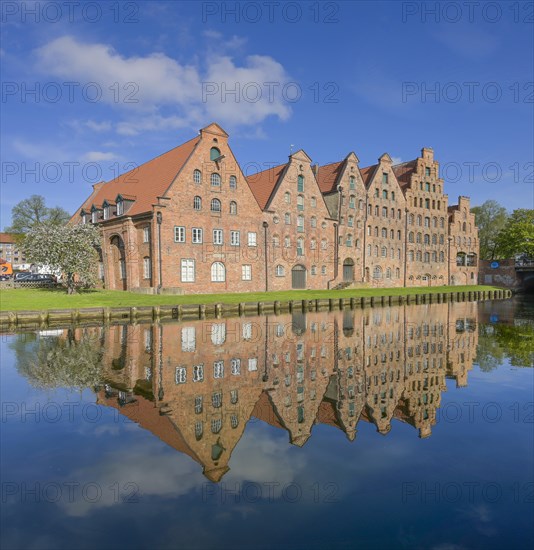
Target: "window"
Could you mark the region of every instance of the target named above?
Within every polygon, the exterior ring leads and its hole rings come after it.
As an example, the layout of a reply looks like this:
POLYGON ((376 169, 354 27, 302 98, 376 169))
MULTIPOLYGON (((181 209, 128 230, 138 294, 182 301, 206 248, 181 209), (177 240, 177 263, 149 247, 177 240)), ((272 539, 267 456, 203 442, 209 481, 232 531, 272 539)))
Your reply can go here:
POLYGON ((387 218, 388 216, 388 211, 387 207, 383 207, 382 210, 382 217, 383 217, 387 218))
POLYGON ((256 371, 257 369, 257 358, 249 358, 248 361, 248 371, 256 371))
POLYGON ((229 185, 230 189, 236 189, 237 187, 237 181, 236 176, 232 175, 229 180, 229 185))
POLYGON ((392 273, 391 268, 387 268, 386 271, 386 279, 391 279, 392 275, 392 273))
POLYGON ((195 327, 183 327, 181 333, 181 345, 182 351, 187 352, 194 352, 196 348, 196 331, 195 327))
POLYGON ((219 174, 217 173, 212 173, 210 179, 212 188, 213 187, 220 187, 221 185, 221 178, 219 174))
POLYGON ((235 201, 231 201, 230 204, 230 208, 229 210, 231 215, 237 215, 237 204, 235 201))
POLYGON ((144 243, 148 243, 150 240, 150 226, 147 226, 143 228, 143 241, 144 243))
POLYGON ((257 234, 254 232, 248 232, 248 246, 253 247, 257 246, 257 234))
POLYGON ((312 216, 310 222, 311 222, 311 226, 312 228, 316 228, 317 226, 317 220, 315 216, 312 216))
POLYGON ((304 239, 300 238, 298 238, 297 241, 297 256, 303 256, 304 254, 304 239))
POLYGON ((354 209, 356 208, 356 201, 355 196, 351 195, 349 198, 349 208, 354 209))
POLYGON ((275 249, 276 248, 280 247, 280 237, 277 235, 273 235, 272 240, 272 245, 275 249))
POLYGON ((425 199, 425 208, 430 209, 430 199, 425 199))
POLYGON ((302 195, 298 195, 297 198, 297 210, 302 211, 304 210, 304 198, 302 195))
POLYGON ((428 167, 426 167, 425 170, 425 174, 427 177, 431 175, 431 169, 428 167))
POLYGON ((122 279, 126 279, 127 274, 126 271, 126 263, 124 260, 120 260, 120 278, 122 279))
POLYGON ((119 216, 123 215, 124 211, 124 204, 123 200, 119 198, 116 203, 117 208, 116 210, 117 216, 119 216))
POLYGON ((291 194, 288 192, 286 192, 284 196, 286 205, 291 203, 291 194))
POLYGON ((426 227, 430 227, 430 219, 429 217, 425 217, 424 220, 424 226, 426 227))
POLYGON ((381 249, 381 253, 382 257, 387 257, 387 249, 384 245, 381 249))
POLYGON ((193 366, 193 382, 202 382, 204 379, 204 368, 203 364, 201 364, 193 366))
POLYGON ((240 368, 241 360, 237 358, 233 358, 231 361, 231 374, 235 376, 239 376, 240 374, 240 368))
POLYGON ((386 228, 382 228, 381 232, 381 236, 384 238, 387 238, 387 230, 386 228))
POLYGON ((430 184, 431 183, 427 182, 425 184, 425 191, 430 192, 430 184))
POLYGON ((211 202, 211 211, 216 213, 220 213, 221 211, 221 203, 219 199, 214 198, 211 202))
POLYGON ((285 270, 284 266, 280 265, 277 265, 276 268, 276 276, 281 277, 285 275, 285 270))
POLYGON ((395 193, 393 190, 391 193, 391 200, 394 201, 395 201, 395 193))
POLYGON ((408 237, 408 241, 409 243, 413 243, 414 241, 414 234, 413 232, 409 232, 408 237))
POLYGON ((184 243, 186 238, 185 227, 181 226, 175 226, 174 229, 174 241, 180 243, 184 243))
POLYGON ((310 241, 310 248, 311 250, 315 250, 317 245, 316 244, 316 239, 314 238, 313 237, 310 241))
POLYGON ((214 262, 211 267, 211 282, 225 282, 226 278, 225 265, 221 262, 214 262))
POLYGON ((202 200, 200 196, 195 196, 194 199, 193 203, 193 207, 195 211, 200 211, 202 207, 202 200))
POLYGON ((388 199, 388 192, 387 190, 383 190, 382 194, 382 198, 384 199, 388 199))
POLYGON ((213 232, 213 244, 216 245, 222 245, 223 243, 223 230, 219 229, 214 229, 213 232))
POLYGON ((150 258, 148 257, 144 257, 143 260, 143 273, 144 279, 150 279, 151 275, 151 269, 150 258))
POLYGON ((291 217, 290 213, 285 213, 284 220, 285 218, 285 223, 286 225, 290 225, 291 223, 291 217))
POLYGON ((92 223, 97 223, 98 221, 98 212, 97 210, 93 210, 91 215, 91 219, 92 223))
POLYGON ((327 269, 326 265, 323 265, 321 268, 321 273, 322 275, 326 275, 327 273, 327 269))
POLYGON ((375 279, 379 279, 382 278, 382 271, 380 266, 375 266, 374 270, 373 271, 373 276, 375 279))
POLYGON ((211 161, 215 161, 217 159, 221 156, 220 150, 217 148, 216 147, 212 147, 210 150, 210 159, 211 161))
POLYGON ((214 377, 215 379, 219 379, 224 377, 224 361, 215 361, 213 365, 214 369, 214 377))
POLYGON ((314 265, 312 265, 311 268, 311 275, 316 275, 317 271, 317 267, 314 265))
POLYGON ((226 337, 226 323, 213 323, 211 326, 211 340, 214 346, 220 346, 224 344, 226 337))
POLYGON ((240 232, 238 231, 231 231, 230 234, 230 245, 233 246, 239 246, 240 244, 240 232))
POLYGON ((192 228, 192 243, 195 244, 201 244, 203 241, 203 232, 202 228, 192 228))
POLYGON ((327 241, 326 239, 322 239, 321 242, 321 249, 326 250, 327 248, 327 241))
POLYGON ((311 196, 310 203, 312 208, 316 208, 317 203, 316 199, 317 198, 313 196, 312 198, 311 196))
POLYGON ((252 278, 251 265, 242 265, 242 280, 248 281, 252 280, 252 278))
POLYGON ((388 175, 387 173, 383 173, 382 176, 382 183, 384 184, 388 184, 388 175))
POLYGON ((297 218, 297 231, 300 232, 304 232, 304 217, 303 215, 299 215, 297 218))
POLYGON ((191 259, 181 259, 181 282, 195 282, 195 260, 191 259))
POLYGON ((108 220, 110 217, 110 210, 111 210, 110 206, 106 204, 103 209, 103 218, 104 220, 108 220))
POLYGON ((284 246, 285 248, 289 248, 291 245, 290 237, 289 236, 285 236, 284 239, 284 246))
POLYGON ((193 180, 195 184, 201 184, 202 176, 201 171, 197 169, 193 171, 193 180))
POLYGON ((348 234, 346 237, 346 246, 348 247, 352 247, 353 243, 353 238, 351 234, 348 234))
POLYGON ((354 217, 352 216, 348 216, 348 227, 353 227, 354 225, 354 217))
POLYGON ((297 184, 297 188, 298 192, 304 192, 304 177, 301 175, 298 176, 297 184))
POLYGON ((186 383, 187 376, 186 369, 185 367, 176 367, 175 374, 175 383, 177 384, 181 384, 186 383))

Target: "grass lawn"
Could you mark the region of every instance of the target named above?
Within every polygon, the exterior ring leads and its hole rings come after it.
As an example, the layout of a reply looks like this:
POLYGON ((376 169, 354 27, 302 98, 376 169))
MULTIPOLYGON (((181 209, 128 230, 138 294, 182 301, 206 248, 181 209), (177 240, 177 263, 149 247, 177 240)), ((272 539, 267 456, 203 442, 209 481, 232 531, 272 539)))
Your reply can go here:
POLYGON ((455 292, 483 290, 497 290, 496 286, 446 286, 430 287, 390 288, 379 289, 373 288, 366 288, 335 290, 299 290, 271 292, 210 294, 164 295, 144 295, 125 291, 95 290, 85 291, 75 295, 67 295, 64 290, 48 289, 0 289, 0 311, 63 309, 91 307, 149 306, 160 305, 194 304, 207 303, 237 303, 241 302, 328 298, 340 298, 380 296, 415 294, 420 293, 455 292))

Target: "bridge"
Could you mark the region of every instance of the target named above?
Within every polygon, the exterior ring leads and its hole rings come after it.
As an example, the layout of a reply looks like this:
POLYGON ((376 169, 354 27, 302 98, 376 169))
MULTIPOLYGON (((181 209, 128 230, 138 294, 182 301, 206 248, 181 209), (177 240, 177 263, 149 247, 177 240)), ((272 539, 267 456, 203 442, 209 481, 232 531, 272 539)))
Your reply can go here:
POLYGON ((519 292, 534 293, 534 259, 508 259, 504 260, 480 260, 479 284, 490 284, 498 286, 504 286, 519 292))

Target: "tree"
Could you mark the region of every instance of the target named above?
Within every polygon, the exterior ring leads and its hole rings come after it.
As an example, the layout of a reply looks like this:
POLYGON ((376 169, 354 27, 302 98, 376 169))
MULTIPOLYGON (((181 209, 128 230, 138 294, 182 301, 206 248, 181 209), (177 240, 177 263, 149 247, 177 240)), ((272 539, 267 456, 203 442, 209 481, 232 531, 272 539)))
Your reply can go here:
POLYGON ((31 229, 21 245, 28 259, 33 263, 60 271, 66 275, 67 293, 72 295, 75 291, 75 275, 85 286, 92 286, 97 280, 97 268, 99 259, 97 249, 100 245, 100 234, 98 228, 92 225, 66 225, 60 226, 47 223, 37 225, 31 229))
POLYGON ((22 234, 27 233, 34 226, 44 223, 49 223, 53 225, 62 225, 68 222, 71 217, 69 213, 62 208, 57 206, 52 208, 48 208, 45 203, 45 197, 38 195, 34 195, 21 201, 12 208, 12 225, 4 230, 11 233, 22 234))
POLYGON ((480 206, 472 208, 472 211, 475 215, 475 222, 479 230, 480 252, 481 259, 495 259, 500 257, 497 242, 497 238, 500 232, 505 226, 508 216, 507 210, 497 202, 493 200, 487 200, 480 206))
POLYGON ((512 257, 519 254, 525 254, 534 259, 534 210, 530 209, 516 209, 508 219, 504 227, 500 232, 497 239, 497 245, 504 257, 512 257))

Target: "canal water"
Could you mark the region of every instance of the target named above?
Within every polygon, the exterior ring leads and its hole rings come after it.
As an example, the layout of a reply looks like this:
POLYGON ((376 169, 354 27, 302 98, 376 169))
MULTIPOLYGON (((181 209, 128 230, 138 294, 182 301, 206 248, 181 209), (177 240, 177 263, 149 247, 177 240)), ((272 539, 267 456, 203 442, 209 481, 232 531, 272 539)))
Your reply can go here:
POLYGON ((430 548, 437 550, 534 547, 534 383, 534 302, 514 300, 433 304, 147 324, 123 324, 29 331, 1 335, 1 416, 2 549, 97 548, 430 548))

